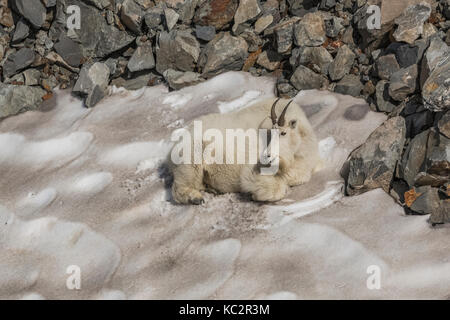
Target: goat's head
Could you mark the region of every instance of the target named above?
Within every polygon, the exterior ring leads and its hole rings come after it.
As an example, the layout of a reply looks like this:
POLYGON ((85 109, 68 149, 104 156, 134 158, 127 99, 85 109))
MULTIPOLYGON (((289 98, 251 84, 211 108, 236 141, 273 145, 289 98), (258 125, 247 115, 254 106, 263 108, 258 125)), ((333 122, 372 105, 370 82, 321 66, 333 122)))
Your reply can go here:
POLYGON ((302 140, 302 131, 299 124, 303 122, 302 113, 299 106, 295 104, 292 100, 288 102, 284 100, 280 103, 279 103, 281 99, 276 99, 271 108, 270 115, 261 124, 260 129, 268 129, 268 146, 263 155, 265 162, 272 163, 278 156, 280 161, 280 166, 289 165, 294 160, 294 156, 300 148, 302 140), (273 134, 277 135, 279 143, 279 150, 277 155, 272 149, 273 134))

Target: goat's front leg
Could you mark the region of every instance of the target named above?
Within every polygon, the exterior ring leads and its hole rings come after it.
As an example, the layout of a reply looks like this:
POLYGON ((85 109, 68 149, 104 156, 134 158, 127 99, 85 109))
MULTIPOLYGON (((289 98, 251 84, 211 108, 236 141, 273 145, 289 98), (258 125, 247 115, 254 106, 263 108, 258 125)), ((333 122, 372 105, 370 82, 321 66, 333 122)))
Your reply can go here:
POLYGON ((313 162, 302 157, 298 157, 296 156, 292 162, 290 166, 283 171, 283 175, 287 182, 288 186, 297 186, 309 182, 312 176, 313 171, 317 164, 311 163, 313 162))
POLYGON ((174 181, 172 187, 172 195, 175 202, 182 204, 194 204, 196 205, 204 203, 203 196, 201 192, 205 189, 203 183, 203 169, 201 165, 180 165, 173 168, 174 181))
POLYGON ((277 175, 262 175, 254 169, 249 168, 245 168, 241 173, 241 186, 242 192, 249 193, 252 195, 252 199, 256 201, 267 202, 275 202, 284 199, 288 193, 289 187, 285 179, 277 175))

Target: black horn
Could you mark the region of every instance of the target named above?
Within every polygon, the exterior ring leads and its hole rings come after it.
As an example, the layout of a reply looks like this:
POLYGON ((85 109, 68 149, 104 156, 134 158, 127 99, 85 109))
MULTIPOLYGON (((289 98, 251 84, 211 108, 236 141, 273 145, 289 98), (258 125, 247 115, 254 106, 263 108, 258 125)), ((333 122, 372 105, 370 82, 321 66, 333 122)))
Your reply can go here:
POLYGON ((276 105, 281 98, 277 98, 279 99, 276 99, 273 105, 272 104, 271 113, 272 124, 275 125, 277 122, 277 116, 275 110, 276 105))
POLYGON ((278 125, 281 127, 285 125, 285 117, 287 110, 289 106, 293 101, 292 99, 285 107, 282 112, 280 116, 278 121, 278 125))

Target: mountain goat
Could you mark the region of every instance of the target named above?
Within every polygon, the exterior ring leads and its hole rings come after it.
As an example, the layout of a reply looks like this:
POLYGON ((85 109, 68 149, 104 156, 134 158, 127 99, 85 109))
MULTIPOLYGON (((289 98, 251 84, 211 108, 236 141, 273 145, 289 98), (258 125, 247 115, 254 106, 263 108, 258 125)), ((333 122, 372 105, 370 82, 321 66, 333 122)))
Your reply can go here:
MULTIPOLYGON (((207 129, 214 129, 224 133, 231 129, 244 131, 250 129, 256 130, 267 129, 269 144, 265 150, 258 147, 257 154, 263 154, 266 161, 266 166, 259 161, 255 163, 211 163, 202 159, 198 162, 176 164, 172 159, 168 162, 174 178, 172 189, 172 197, 179 204, 200 204, 204 202, 202 191, 217 193, 249 193, 255 201, 273 202, 283 199, 286 195, 290 186, 300 185, 309 181, 313 172, 319 169, 321 162, 318 150, 318 144, 312 128, 300 106, 290 101, 283 99, 267 99, 256 103, 247 108, 242 109, 226 114, 211 114, 200 117, 193 122, 200 121, 202 128, 200 145, 196 147, 203 154, 208 147, 207 129), (278 170, 271 175, 261 175, 261 170, 274 162, 278 164, 278 170), (270 153, 272 141, 276 139, 280 150, 275 154, 270 153)), ((224 154, 217 156, 227 158, 237 158, 233 140, 233 146, 230 150, 228 143, 224 150, 224 154)), ((249 139, 245 139, 245 159, 249 159, 249 139)), ((190 124, 186 131, 195 136, 194 124, 190 124)), ((180 151, 172 149, 172 157, 180 151)), ((195 149, 193 138, 189 143, 195 149)), ((187 155, 188 159, 193 160, 193 155, 187 155)), ((217 151, 213 150, 213 157, 217 151)))

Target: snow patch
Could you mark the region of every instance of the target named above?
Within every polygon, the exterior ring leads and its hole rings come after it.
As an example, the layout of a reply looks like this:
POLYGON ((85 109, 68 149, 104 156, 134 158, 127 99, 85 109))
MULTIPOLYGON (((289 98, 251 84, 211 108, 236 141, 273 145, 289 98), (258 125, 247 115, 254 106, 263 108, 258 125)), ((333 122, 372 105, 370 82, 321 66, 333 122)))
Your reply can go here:
POLYGON ((224 102, 218 101, 219 106, 218 107, 221 113, 226 113, 241 109, 242 108, 251 104, 251 102, 255 102, 257 98, 261 96, 263 92, 254 90, 250 90, 250 91, 245 92, 243 96, 237 99, 233 100, 229 102, 224 102))
POLYGON ((76 192, 92 194, 95 194, 100 192, 107 186, 111 183, 113 179, 113 175, 109 172, 99 172, 86 175, 81 177, 76 180, 73 186, 73 190, 76 192))

